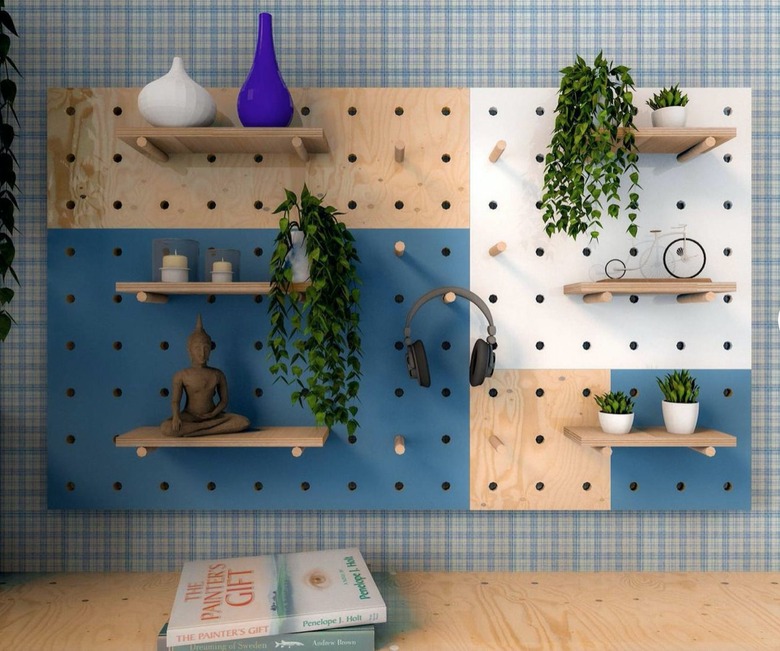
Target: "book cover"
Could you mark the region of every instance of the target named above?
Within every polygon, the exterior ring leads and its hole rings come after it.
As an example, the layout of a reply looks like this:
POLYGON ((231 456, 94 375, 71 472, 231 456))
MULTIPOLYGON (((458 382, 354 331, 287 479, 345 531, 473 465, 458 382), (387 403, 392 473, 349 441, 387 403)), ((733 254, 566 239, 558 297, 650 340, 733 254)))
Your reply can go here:
POLYGON ((326 649, 345 649, 351 651, 375 651, 375 630, 373 625, 340 628, 258 637, 247 638, 216 642, 207 642, 200 644, 189 644, 173 647, 167 646, 167 622, 158 634, 156 651, 232 651, 267 651, 288 649, 292 651, 310 651, 326 649))
POLYGON ((167 644, 172 647, 314 630, 357 626, 387 621, 386 605, 358 548, 339 549, 187 562, 183 567, 167 630, 167 644))

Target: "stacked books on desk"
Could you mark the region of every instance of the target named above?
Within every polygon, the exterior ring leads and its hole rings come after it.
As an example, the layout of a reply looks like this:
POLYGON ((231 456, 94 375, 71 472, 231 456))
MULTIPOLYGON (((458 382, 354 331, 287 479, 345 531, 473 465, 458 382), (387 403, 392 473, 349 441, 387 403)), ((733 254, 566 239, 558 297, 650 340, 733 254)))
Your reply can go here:
POLYGON ((387 621, 386 605, 358 548, 340 549, 189 562, 184 565, 169 621, 158 638, 158 650, 187 651, 217 651, 281 649, 296 651, 327 648, 374 651, 374 624, 387 621))

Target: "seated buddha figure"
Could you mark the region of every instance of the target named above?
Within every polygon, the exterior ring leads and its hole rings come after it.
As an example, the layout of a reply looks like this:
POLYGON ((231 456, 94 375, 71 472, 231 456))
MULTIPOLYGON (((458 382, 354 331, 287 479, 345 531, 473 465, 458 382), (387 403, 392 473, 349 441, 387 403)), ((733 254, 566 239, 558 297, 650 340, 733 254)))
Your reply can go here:
POLYGON ((204 329, 199 314, 194 330, 187 340, 187 347, 191 362, 191 366, 175 373, 172 382, 171 417, 162 422, 161 427, 163 435, 173 437, 183 437, 235 433, 248 429, 249 421, 246 417, 224 411, 228 403, 228 389, 226 377, 221 370, 208 366, 208 362, 213 341, 204 329), (182 396, 185 398, 184 407, 181 407, 182 396))

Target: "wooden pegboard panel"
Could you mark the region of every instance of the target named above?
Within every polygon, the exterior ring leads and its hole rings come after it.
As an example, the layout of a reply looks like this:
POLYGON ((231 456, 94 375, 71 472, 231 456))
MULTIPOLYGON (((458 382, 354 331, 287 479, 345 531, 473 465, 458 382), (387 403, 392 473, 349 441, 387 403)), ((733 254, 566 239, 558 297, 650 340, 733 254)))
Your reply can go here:
MULTIPOLYGON (((157 163, 115 138, 115 128, 146 126, 137 109, 137 88, 72 89, 54 88, 48 93, 48 225, 61 228, 269 228, 278 222, 272 211, 284 198, 283 188, 299 191, 305 181, 313 192, 327 194, 327 202, 345 213, 343 220, 352 228, 467 228, 469 224, 469 91, 465 89, 410 88, 292 89, 296 112, 292 126, 323 127, 330 147, 329 153, 312 155, 306 163, 295 156, 259 152, 261 159, 254 154, 177 154, 165 163, 157 163), (403 161, 397 161, 396 146, 403 144, 403 161)), ((218 106, 216 126, 240 126, 235 110, 236 89, 209 89, 218 106)))
POLYGON ((594 449, 584 449, 563 435, 563 425, 598 423, 597 408, 592 396, 610 389, 610 378, 608 370, 496 370, 484 385, 471 389, 470 398, 471 425, 470 504, 472 510, 577 509, 606 510, 610 508, 610 459, 594 449))

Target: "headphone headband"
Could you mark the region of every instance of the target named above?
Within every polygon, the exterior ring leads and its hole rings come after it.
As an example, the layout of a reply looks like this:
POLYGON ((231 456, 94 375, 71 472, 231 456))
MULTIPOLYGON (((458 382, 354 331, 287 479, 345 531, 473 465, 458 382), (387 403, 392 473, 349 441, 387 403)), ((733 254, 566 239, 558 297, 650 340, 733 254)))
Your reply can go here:
POLYGON ((491 346, 496 344, 495 336, 496 331, 491 314, 486 304, 479 296, 467 289, 455 286, 445 286, 430 291, 419 298, 408 312, 404 329, 405 345, 411 344, 411 321, 418 310, 426 303, 432 299, 446 294, 450 292, 467 300, 477 306, 484 315, 488 322, 488 326, 487 330, 488 334, 487 341, 491 346))

